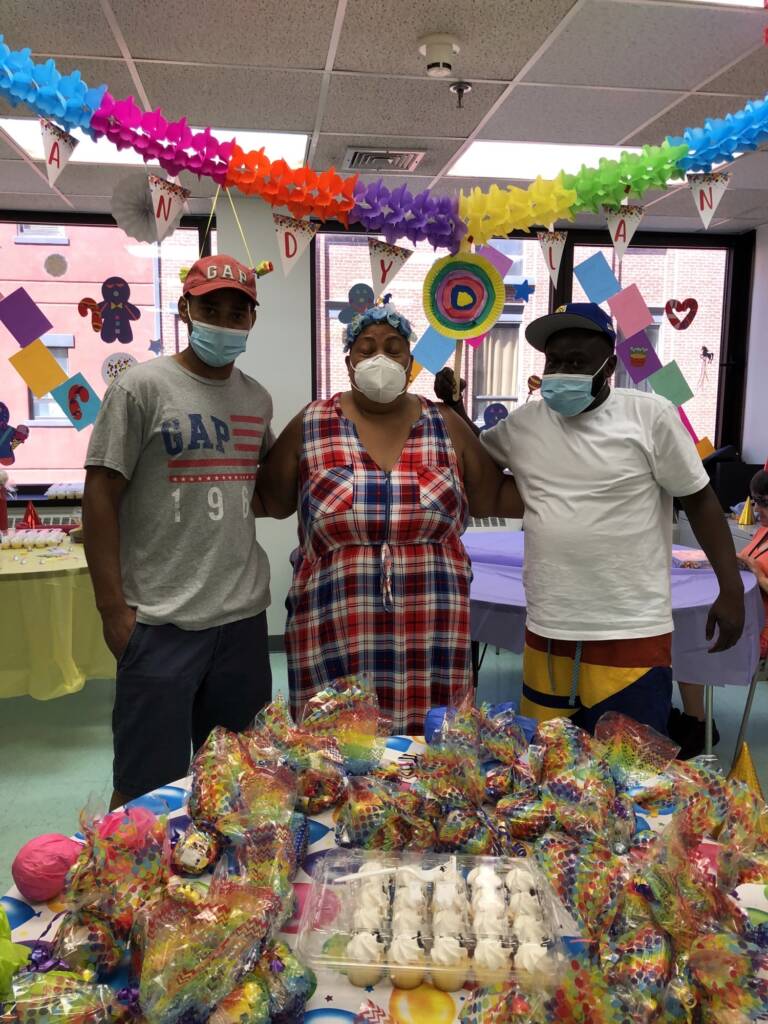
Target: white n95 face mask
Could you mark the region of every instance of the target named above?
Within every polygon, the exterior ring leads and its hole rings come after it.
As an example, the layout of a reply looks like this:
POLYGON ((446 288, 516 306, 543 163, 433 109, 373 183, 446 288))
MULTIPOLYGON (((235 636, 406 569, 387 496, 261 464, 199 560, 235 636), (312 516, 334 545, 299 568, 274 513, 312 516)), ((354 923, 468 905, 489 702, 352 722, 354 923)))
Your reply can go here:
POLYGON ((407 383, 406 370, 400 363, 383 354, 379 354, 363 360, 353 367, 354 380, 352 386, 358 390, 372 401, 383 404, 387 404, 393 401, 405 391, 407 383))

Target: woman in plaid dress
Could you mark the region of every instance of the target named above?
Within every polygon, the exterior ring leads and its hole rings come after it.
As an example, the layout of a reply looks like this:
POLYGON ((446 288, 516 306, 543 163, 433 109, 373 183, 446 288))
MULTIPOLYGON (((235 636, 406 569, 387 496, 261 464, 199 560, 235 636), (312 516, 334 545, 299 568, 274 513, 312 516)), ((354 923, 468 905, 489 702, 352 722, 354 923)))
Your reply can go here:
POLYGON ((357 318, 347 327, 347 361, 353 390, 308 405, 287 427, 264 462, 257 483, 256 512, 284 518, 298 508, 300 545, 287 604, 286 644, 292 710, 297 719, 306 700, 333 680, 349 674, 369 673, 394 732, 421 733, 426 712, 434 705, 457 703, 471 686, 469 601, 470 563, 460 538, 469 513, 522 515, 521 502, 511 479, 502 476, 465 423, 451 410, 407 393, 412 328, 391 306, 377 306, 357 318))

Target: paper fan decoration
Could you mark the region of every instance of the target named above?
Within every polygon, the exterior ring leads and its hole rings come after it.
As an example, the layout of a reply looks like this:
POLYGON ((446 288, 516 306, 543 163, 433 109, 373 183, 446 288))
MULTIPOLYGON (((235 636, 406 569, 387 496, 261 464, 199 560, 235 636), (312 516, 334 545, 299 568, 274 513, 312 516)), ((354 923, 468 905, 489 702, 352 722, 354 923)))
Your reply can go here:
MULTIPOLYGON (((112 215, 118 226, 130 237, 142 242, 154 243, 158 241, 158 228, 148 176, 146 172, 138 172, 121 180, 115 187, 112 198, 111 209, 112 215)), ((177 213, 180 218, 182 211, 181 205, 177 213)), ((164 233, 168 236, 173 228, 164 233)))
POLYGON ((485 333, 496 323, 503 309, 505 296, 503 280, 497 269, 486 259, 476 254, 465 253, 441 258, 430 269, 425 280, 423 290, 423 306, 430 324, 442 335, 458 339, 477 337, 485 333))

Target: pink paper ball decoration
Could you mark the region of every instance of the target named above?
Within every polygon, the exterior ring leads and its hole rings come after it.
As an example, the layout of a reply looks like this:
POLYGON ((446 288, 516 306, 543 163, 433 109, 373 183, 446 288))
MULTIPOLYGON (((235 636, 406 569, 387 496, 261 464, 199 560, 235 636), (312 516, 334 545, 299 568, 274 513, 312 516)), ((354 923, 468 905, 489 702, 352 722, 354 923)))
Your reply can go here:
POLYGON ((12 864, 12 876, 17 887, 25 899, 33 903, 44 902, 56 896, 63 890, 67 873, 78 857, 83 848, 81 844, 61 834, 43 834, 29 841, 19 850, 12 864))

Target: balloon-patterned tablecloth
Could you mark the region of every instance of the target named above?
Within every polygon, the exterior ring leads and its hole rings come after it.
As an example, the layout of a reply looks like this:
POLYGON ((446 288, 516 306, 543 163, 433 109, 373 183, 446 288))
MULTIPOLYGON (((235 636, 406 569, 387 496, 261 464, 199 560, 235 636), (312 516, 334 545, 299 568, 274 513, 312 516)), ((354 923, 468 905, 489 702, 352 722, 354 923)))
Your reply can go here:
MULTIPOLYGON (((304 1019, 309 1024, 352 1024, 363 1000, 369 999, 389 1014, 396 1024, 453 1024, 460 1019, 462 1006, 470 996, 469 988, 450 995, 426 984, 410 991, 394 989, 386 978, 368 990, 352 986, 345 977, 337 973, 320 971, 318 975, 318 988, 307 1007, 304 1019)), ((57 917, 65 908, 58 898, 43 904, 28 904, 17 889, 11 888, 0 904, 9 916, 14 941, 21 942, 41 938, 50 939, 55 932, 57 917)), ((288 944, 295 943, 302 911, 310 891, 313 866, 327 851, 335 848, 334 811, 329 811, 309 819, 309 840, 308 851, 294 884, 298 910, 282 936, 288 944)), ((185 810, 192 779, 188 778, 157 790, 132 802, 130 806, 143 806, 157 813, 168 813, 175 826, 184 826, 189 820, 185 810)), ((403 769, 411 768, 425 748, 420 740, 402 736, 388 738, 385 762, 399 762, 403 769)), ((737 891, 738 898, 755 924, 768 919, 768 888, 746 884, 737 891)), ((668 815, 648 816, 639 809, 638 827, 662 831, 669 819, 668 815)), ((578 934, 575 924, 563 909, 561 916, 561 930, 564 936, 578 934)), ((128 983, 127 969, 122 969, 109 983, 118 990, 128 983)))

